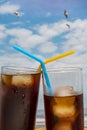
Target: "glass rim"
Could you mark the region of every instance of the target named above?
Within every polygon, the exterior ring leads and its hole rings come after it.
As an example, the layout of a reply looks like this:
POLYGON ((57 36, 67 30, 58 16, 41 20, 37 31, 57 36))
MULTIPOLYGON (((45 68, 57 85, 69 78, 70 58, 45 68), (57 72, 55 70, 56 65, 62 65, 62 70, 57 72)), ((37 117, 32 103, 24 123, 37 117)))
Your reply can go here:
POLYGON ((38 74, 42 72, 40 71, 38 71, 37 68, 30 67, 20 66, 1 66, 1 74, 38 74))
POLYGON ((72 72, 77 71, 75 72, 82 71, 82 68, 80 67, 64 67, 52 68, 48 67, 46 68, 47 72, 56 72, 54 73, 58 72, 56 73, 61 72, 72 72))

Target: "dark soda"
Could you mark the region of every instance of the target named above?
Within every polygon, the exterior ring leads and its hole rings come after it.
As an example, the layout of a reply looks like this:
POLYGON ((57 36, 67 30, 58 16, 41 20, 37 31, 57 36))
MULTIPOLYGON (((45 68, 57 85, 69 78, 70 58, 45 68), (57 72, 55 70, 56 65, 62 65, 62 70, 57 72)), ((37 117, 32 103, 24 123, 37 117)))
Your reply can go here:
POLYGON ((1 130, 34 130, 35 122, 36 112, 38 97, 39 86, 40 78, 40 73, 36 73, 38 74, 33 74, 25 75, 27 74, 15 75, 3 75, 1 76, 2 84, 2 88, 3 94, 2 98, 1 111, 1 130))
POLYGON ((83 108, 83 94, 76 94, 78 95, 70 96, 62 96, 64 97, 50 96, 44 95, 45 113, 46 121, 46 126, 47 130, 83 130, 84 126, 83 108))

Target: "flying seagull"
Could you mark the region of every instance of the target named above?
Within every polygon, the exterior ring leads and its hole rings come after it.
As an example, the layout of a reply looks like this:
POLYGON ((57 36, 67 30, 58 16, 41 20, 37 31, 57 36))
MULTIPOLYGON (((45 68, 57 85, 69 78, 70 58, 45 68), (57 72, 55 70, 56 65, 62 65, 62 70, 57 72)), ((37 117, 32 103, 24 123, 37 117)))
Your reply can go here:
POLYGON ((70 30, 70 25, 66 23, 66 25, 70 30))
POLYGON ((65 9, 64 11, 64 15, 67 19, 68 17, 68 13, 65 9))
POLYGON ((20 15, 20 13, 16 11, 12 13, 15 14, 18 18, 20 15))

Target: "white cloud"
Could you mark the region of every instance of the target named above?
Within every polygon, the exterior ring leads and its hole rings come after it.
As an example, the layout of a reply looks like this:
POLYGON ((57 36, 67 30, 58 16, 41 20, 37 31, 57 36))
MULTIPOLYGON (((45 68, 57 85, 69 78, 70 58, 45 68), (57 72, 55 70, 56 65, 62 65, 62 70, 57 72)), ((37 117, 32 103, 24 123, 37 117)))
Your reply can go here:
POLYGON ((41 36, 37 34, 32 34, 34 33, 30 30, 22 28, 18 28, 14 29, 8 29, 6 32, 7 34, 12 36, 13 37, 10 41, 11 44, 18 44, 22 46, 23 47, 27 47, 32 48, 41 43, 44 41, 44 38, 41 36))
POLYGON ((0 39, 5 37, 4 32, 0 32, 0 39))
POLYGON ((6 37, 5 31, 6 29, 4 25, 0 25, 0 40, 6 37))
POLYGON ((59 35, 64 32, 66 28, 65 27, 65 22, 63 21, 59 22, 58 22, 51 24, 47 24, 40 26, 37 27, 37 29, 40 35, 44 36, 46 39, 49 39, 59 35))
POLYGON ((57 49, 57 47, 51 42, 47 42, 42 44, 41 44, 38 49, 38 51, 40 51, 42 53, 52 53, 56 51, 57 49))
POLYGON ((18 5, 12 4, 9 2, 7 2, 1 5, 0 6, 0 14, 6 14, 11 13, 11 14, 15 11, 19 10, 20 8, 20 6, 18 5))
POLYGON ((0 25, 0 29, 1 31, 5 30, 5 26, 4 25, 0 25))
POLYGON ((39 64, 34 60, 30 60, 32 59, 20 53, 17 53, 17 50, 15 54, 9 54, 11 55, 7 54, 4 54, 4 55, 0 57, 0 62, 3 64, 0 64, 0 67, 4 65, 10 65, 8 64, 15 66, 13 65, 17 66, 15 65, 19 66, 32 67, 38 67, 39 64))
POLYGON ((32 31, 28 30, 24 28, 14 28, 12 29, 7 29, 6 33, 9 35, 17 37, 20 37, 21 35, 21 38, 25 37, 26 38, 31 35, 32 35, 32 31))

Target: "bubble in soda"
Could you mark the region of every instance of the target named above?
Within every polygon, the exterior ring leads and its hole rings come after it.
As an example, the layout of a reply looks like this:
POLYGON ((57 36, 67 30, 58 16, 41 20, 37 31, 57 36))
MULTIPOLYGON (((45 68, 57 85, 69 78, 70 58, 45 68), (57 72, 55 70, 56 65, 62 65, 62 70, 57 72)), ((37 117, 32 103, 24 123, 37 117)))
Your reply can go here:
POLYGON ((24 87, 22 88, 27 87, 31 87, 34 81, 33 76, 31 75, 16 75, 12 77, 12 85, 17 86, 15 87, 19 86, 17 87, 24 87))

